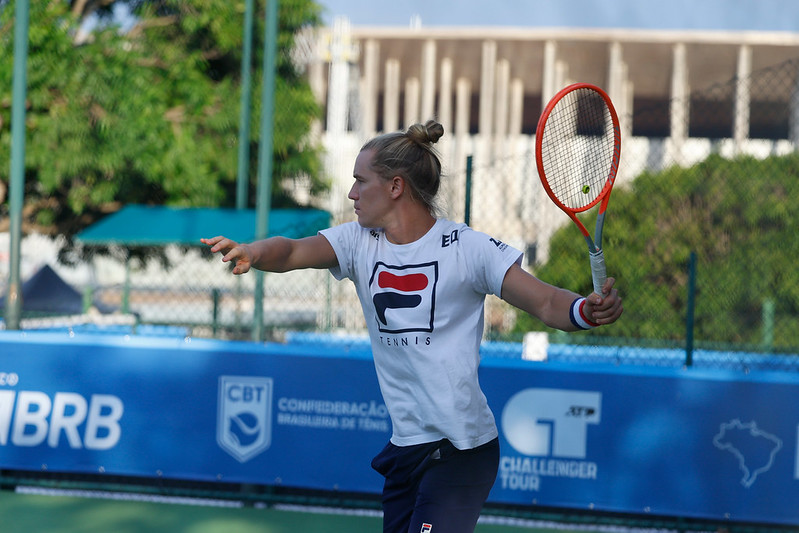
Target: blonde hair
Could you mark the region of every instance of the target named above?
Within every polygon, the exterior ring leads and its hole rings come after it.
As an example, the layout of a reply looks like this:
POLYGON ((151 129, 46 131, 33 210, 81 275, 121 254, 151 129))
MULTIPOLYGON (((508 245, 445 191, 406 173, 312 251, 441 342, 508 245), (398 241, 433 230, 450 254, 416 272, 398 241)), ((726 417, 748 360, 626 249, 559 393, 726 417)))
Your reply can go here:
POLYGON ((445 133, 442 125, 433 120, 429 120, 424 124, 413 124, 406 131, 392 132, 375 137, 363 145, 361 151, 370 150, 374 152, 371 167, 381 178, 388 180, 396 176, 401 176, 410 187, 412 196, 420 201, 436 216, 439 210, 435 200, 440 186, 442 170, 439 154, 433 146, 445 133))

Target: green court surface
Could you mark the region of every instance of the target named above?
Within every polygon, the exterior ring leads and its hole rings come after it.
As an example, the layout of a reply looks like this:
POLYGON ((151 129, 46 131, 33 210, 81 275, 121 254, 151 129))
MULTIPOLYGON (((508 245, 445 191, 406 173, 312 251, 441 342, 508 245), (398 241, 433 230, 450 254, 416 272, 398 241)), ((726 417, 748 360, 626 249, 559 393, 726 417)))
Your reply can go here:
MULTIPOLYGON (((269 533, 378 533, 382 531, 381 518, 373 512, 338 512, 328 509, 289 509, 234 507, 228 502, 215 506, 198 504, 189 500, 167 503, 138 499, 98 498, 43 494, 24 494, 3 490, 0 494, 0 532, 5 533, 269 533)), ((530 524, 501 525, 501 519, 493 518, 478 524, 476 533, 564 532, 569 533, 567 529, 558 528, 534 527, 530 524)))

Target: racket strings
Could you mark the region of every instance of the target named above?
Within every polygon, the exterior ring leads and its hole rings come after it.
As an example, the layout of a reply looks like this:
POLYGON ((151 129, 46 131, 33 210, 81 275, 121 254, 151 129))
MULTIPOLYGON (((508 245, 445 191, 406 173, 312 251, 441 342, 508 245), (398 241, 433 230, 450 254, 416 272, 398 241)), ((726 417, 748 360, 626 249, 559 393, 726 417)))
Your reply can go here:
POLYGON ((568 93, 558 101, 547 118, 543 132, 541 156, 546 180, 552 192, 565 207, 578 211, 586 209, 594 203, 604 188, 610 175, 613 162, 615 141, 612 116, 603 98, 590 89, 582 88, 568 93))

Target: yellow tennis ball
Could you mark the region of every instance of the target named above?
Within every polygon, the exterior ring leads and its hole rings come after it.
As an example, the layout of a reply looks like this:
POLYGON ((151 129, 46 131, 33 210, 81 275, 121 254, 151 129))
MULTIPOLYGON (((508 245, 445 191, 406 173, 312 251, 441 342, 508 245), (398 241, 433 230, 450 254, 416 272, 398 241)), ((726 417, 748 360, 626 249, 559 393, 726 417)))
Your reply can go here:
POLYGON ((588 194, 590 190, 590 186, 586 184, 582 186, 582 193, 584 194, 588 194))

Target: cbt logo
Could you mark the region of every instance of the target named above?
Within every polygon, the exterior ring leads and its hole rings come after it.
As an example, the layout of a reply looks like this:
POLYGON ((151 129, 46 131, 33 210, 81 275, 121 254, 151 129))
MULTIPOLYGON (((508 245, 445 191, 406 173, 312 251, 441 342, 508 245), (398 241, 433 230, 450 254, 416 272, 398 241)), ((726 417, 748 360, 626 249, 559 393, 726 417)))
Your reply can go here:
POLYGON ((379 331, 387 333, 433 332, 435 306, 435 291, 438 278, 438 266, 436 262, 415 265, 393 266, 378 262, 375 266, 369 283, 379 331))
POLYGON ((271 444, 271 424, 273 380, 269 378, 242 376, 219 376, 219 395, 217 429, 217 442, 221 448, 242 463, 248 461, 268 448, 271 444))
POLYGON ((530 388, 517 392, 507 403, 502 413, 502 425, 504 434, 510 445, 519 453, 531 456, 551 456, 565 458, 582 459, 586 457, 588 425, 600 424, 601 412, 601 393, 571 390, 530 388))

